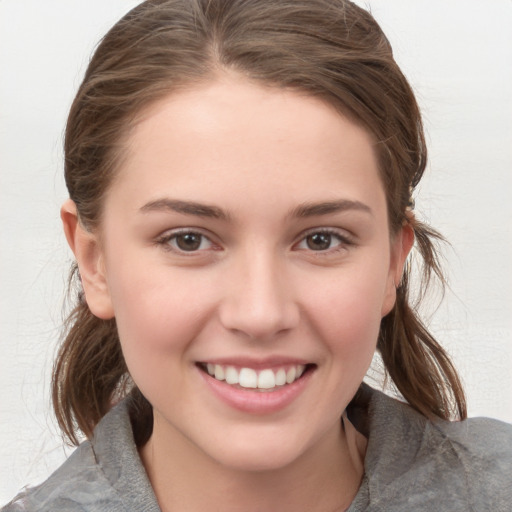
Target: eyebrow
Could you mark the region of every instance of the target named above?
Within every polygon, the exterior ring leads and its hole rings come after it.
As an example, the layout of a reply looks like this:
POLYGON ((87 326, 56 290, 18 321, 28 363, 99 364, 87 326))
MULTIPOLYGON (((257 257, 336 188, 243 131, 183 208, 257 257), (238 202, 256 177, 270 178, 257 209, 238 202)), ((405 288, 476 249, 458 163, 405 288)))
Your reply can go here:
MULTIPOLYGON (((231 219, 231 215, 227 212, 218 207, 190 201, 177 200, 166 198, 162 198, 147 203, 139 209, 144 213, 155 211, 170 211, 184 214, 227 221, 231 219)), ((289 216, 299 218, 305 218, 325 215, 353 210, 360 211, 372 214, 371 208, 365 204, 359 201, 349 200, 343 199, 343 200, 319 202, 317 203, 304 203, 299 205, 290 212, 289 216)))
POLYGON ((291 216, 301 218, 326 215, 336 213, 352 210, 365 212, 373 215, 371 208, 367 205, 359 201, 343 199, 344 200, 340 200, 314 203, 305 203, 298 206, 291 211, 291 216))
POLYGON ((227 212, 215 206, 210 206, 205 204, 193 202, 164 198, 149 202, 140 208, 140 211, 144 213, 155 211, 171 211, 187 215, 191 215, 222 220, 229 220, 230 216, 227 212))

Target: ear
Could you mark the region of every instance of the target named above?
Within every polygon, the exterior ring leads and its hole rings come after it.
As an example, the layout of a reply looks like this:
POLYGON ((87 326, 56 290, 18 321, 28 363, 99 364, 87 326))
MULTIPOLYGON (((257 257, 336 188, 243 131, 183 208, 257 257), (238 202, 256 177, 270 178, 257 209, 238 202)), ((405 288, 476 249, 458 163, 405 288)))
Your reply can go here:
POLYGON ((391 245, 391 252, 390 265, 387 284, 386 285, 386 291, 381 313, 382 317, 386 316, 393 308, 396 301, 396 291, 400 284, 406 260, 414 244, 414 230, 410 222, 406 222, 402 227, 398 233, 392 238, 391 245))
POLYGON ((66 238, 69 245, 75 256, 79 268, 80 276, 87 304, 92 313, 99 318, 107 320, 114 317, 114 313, 107 282, 103 256, 100 243, 97 235, 85 229, 79 221, 76 206, 72 200, 68 199, 61 207, 61 217, 66 238))

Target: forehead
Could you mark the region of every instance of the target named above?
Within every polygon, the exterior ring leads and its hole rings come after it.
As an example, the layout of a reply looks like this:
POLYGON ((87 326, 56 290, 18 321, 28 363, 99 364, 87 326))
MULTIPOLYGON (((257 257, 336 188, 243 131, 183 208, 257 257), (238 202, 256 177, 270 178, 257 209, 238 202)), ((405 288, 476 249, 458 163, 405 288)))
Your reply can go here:
POLYGON ((111 189, 111 195, 131 194, 134 206, 166 195, 198 201, 243 203, 252 198, 260 199, 256 203, 264 207, 264 202, 283 204, 283 209, 293 207, 293 202, 326 200, 333 196, 369 202, 381 201, 383 196, 372 139, 364 129, 341 115, 330 105, 316 98, 290 90, 260 86, 238 77, 228 76, 183 92, 170 94, 146 110, 126 141, 126 154, 116 180, 111 189))

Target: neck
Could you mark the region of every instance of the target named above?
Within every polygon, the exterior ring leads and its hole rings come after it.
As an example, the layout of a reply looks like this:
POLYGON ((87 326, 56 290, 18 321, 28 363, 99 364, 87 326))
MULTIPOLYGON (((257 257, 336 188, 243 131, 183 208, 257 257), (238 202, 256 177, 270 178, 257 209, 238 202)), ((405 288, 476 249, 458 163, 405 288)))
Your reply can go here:
POLYGON ((254 512, 265 510, 278 510, 282 512, 306 511, 311 512, 342 511, 347 509, 357 492, 363 475, 362 468, 344 428, 340 422, 316 444, 286 466, 264 471, 252 471, 228 467, 216 461, 192 444, 178 432, 155 420, 155 427, 149 442, 139 451, 162 512, 174 510, 201 511, 213 508, 227 512, 241 511, 254 512))

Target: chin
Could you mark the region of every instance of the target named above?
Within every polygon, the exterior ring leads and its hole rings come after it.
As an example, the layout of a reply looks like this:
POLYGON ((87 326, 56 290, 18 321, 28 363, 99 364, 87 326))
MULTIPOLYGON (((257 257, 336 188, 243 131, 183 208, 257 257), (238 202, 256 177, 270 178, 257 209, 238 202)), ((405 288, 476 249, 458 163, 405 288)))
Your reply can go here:
POLYGON ((238 472, 270 472, 277 471, 293 463, 297 458, 297 453, 283 453, 282 451, 270 450, 266 450, 259 447, 257 449, 240 451, 222 454, 216 461, 223 466, 238 472))
POLYGON ((265 435, 254 433, 254 435, 245 435, 238 439, 230 438, 229 447, 222 443, 216 451, 211 444, 208 448, 209 455, 224 467, 243 472, 259 472, 276 471, 291 464, 302 456, 306 449, 304 443, 288 435, 286 437, 282 435, 271 437, 265 435))

